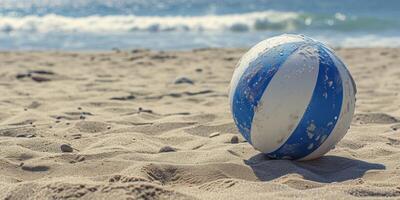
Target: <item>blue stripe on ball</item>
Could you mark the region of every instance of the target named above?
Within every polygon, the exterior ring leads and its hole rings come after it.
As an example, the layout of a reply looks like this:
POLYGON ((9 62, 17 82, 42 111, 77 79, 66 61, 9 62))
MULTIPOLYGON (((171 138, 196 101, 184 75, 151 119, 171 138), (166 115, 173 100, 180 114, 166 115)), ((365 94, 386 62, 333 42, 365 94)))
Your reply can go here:
POLYGON ((280 67, 294 51, 296 51, 302 42, 294 42, 277 46, 258 55, 257 59, 251 62, 241 77, 238 83, 233 96, 232 111, 234 118, 234 120, 239 130, 247 141, 251 144, 251 134, 250 136, 252 122, 254 114, 254 110, 257 106, 265 90, 272 78, 280 67))
POLYGON ((343 96, 343 90, 341 78, 338 70, 334 64, 326 49, 324 47, 318 46, 320 63, 319 66, 319 71, 316 85, 309 105, 299 124, 285 143, 280 148, 273 152, 267 154, 270 158, 286 159, 299 159, 308 155, 318 148, 323 143, 333 130, 335 126, 341 111, 343 96), (291 155, 291 157, 285 157, 285 155, 291 155))
POLYGON ((343 63, 341 59, 338 58, 332 50, 324 48, 330 53, 329 54, 331 59, 335 59, 347 73, 351 81, 352 86, 355 94, 356 92, 357 94, 357 89, 356 84, 353 77, 352 76, 350 72, 347 68, 345 64, 343 63))

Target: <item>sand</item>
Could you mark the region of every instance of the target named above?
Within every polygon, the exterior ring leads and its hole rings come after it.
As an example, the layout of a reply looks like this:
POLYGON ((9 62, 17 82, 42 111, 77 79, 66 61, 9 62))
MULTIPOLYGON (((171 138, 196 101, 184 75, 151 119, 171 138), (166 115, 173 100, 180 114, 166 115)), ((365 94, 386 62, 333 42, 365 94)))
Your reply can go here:
POLYGON ((143 50, 100 52, 0 52, 0 199, 216 199, 316 199, 387 198, 400 199, 400 70, 400 49, 370 49, 337 49, 338 53, 348 65, 357 83, 358 88, 356 113, 349 132, 336 148, 320 159, 306 162, 299 162, 283 160, 270 160, 252 148, 238 133, 231 118, 228 103, 228 87, 235 65, 246 49, 203 49, 191 51, 161 52, 143 50))

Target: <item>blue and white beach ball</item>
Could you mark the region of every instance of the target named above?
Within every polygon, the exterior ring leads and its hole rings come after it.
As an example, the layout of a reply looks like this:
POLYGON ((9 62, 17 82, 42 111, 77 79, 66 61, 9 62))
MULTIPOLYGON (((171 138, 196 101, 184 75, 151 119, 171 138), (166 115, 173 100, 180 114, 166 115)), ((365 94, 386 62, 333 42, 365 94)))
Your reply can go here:
POLYGON ((240 60, 232 78, 230 92, 230 105, 234 120, 240 132, 254 148, 264 153, 271 158, 309 160, 322 156, 335 146, 344 136, 349 128, 354 113, 356 88, 353 79, 343 63, 334 53, 332 49, 319 42, 307 37, 299 35, 289 35, 285 34, 262 41, 249 50, 240 60))

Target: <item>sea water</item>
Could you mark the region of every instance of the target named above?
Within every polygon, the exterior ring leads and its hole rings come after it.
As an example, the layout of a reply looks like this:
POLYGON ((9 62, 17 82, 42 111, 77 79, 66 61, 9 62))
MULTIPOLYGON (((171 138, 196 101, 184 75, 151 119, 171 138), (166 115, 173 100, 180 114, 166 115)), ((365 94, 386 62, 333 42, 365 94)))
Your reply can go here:
POLYGON ((222 47, 249 47, 266 38, 284 33, 293 33, 304 34, 323 41, 334 47, 400 47, 400 0, 349 0, 343 1, 321 0, 173 0, 32 0, 0 0, 0 50, 109 50, 113 48, 127 49, 146 48, 161 50, 183 50, 197 48, 222 47))

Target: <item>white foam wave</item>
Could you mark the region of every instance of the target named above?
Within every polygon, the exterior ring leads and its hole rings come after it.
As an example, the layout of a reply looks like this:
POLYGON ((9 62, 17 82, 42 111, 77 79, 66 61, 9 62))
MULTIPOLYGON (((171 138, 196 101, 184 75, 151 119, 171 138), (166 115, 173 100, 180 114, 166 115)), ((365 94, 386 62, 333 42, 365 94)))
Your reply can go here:
POLYGON ((289 31, 295 28, 291 22, 299 17, 299 13, 290 12, 266 11, 264 12, 257 12, 241 14, 224 15, 192 16, 173 16, 167 17, 147 16, 136 16, 132 15, 124 16, 93 16, 74 18, 51 14, 43 16, 35 16, 13 17, 4 16, 0 17, 0 31, 5 32, 36 32, 40 33, 57 32, 78 32, 99 33, 143 31, 221 31, 225 30, 238 31, 246 31, 259 28, 277 28, 289 31), (277 27, 277 24, 285 24, 282 26, 277 27))

